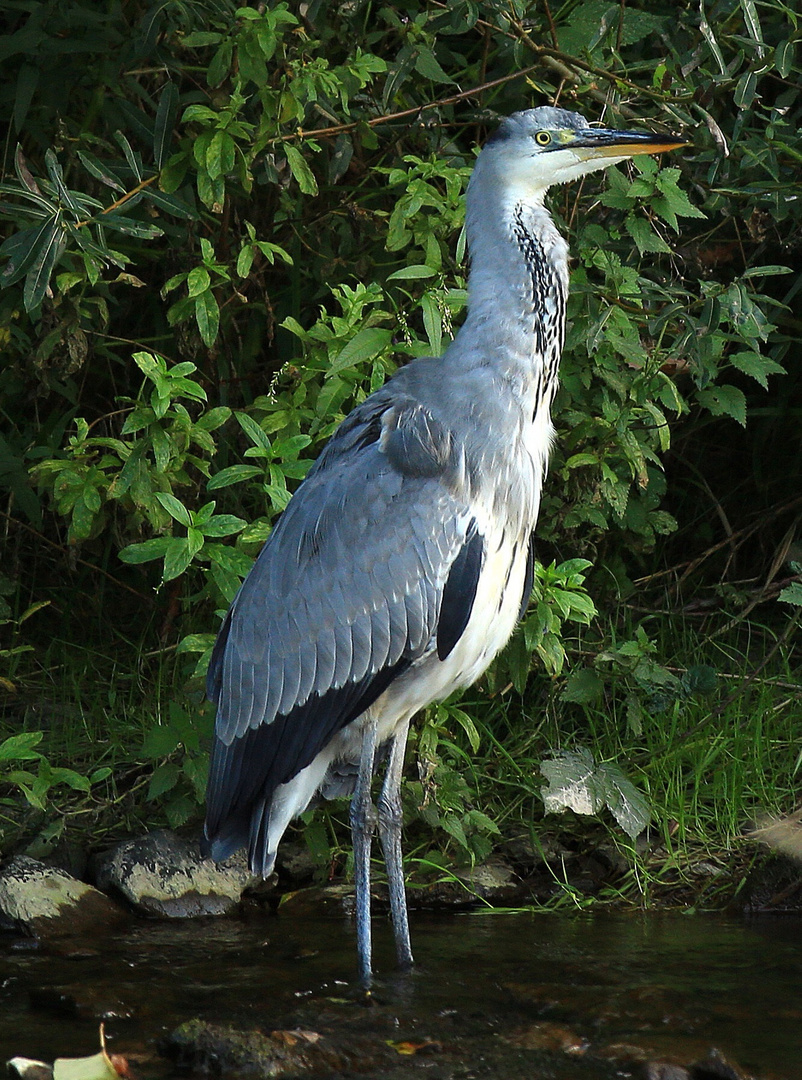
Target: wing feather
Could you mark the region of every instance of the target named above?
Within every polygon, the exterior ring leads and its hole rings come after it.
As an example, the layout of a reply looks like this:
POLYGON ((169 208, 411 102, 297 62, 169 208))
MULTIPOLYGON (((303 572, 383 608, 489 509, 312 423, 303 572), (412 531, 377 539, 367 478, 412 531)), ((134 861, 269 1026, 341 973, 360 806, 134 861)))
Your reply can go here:
POLYGON ((377 393, 345 421, 287 507, 231 607, 213 653, 207 685, 210 697, 217 703, 216 737, 210 770, 206 835, 216 857, 251 839, 252 861, 267 867, 264 813, 268 813, 272 791, 309 764, 337 731, 361 714, 404 670, 436 647, 444 592, 448 610, 448 645, 452 649, 469 618, 475 588, 446 590, 452 566, 475 568, 476 552, 460 561, 460 553, 475 531, 458 460, 453 459, 453 442, 439 423, 416 406, 407 417, 390 394, 377 393), (382 448, 382 432, 389 428, 401 434, 382 448))

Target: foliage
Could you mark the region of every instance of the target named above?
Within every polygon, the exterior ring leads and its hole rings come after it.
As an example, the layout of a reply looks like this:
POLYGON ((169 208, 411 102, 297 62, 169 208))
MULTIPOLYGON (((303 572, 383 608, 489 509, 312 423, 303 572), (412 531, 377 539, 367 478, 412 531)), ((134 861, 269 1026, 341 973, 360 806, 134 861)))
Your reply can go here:
POLYGON ((651 815, 642 793, 627 779, 619 768, 611 763, 597 763, 587 749, 582 748, 576 752, 564 751, 554 758, 542 761, 540 768, 548 783, 541 789, 546 812, 559 812, 569 808, 578 814, 595 815, 605 808, 609 809, 620 826, 633 841, 648 825, 651 815))
MULTIPOLYGON (((22 794, 29 805, 38 810, 44 810, 53 788, 63 784, 75 791, 89 792, 93 785, 107 779, 111 771, 107 766, 94 769, 88 777, 71 768, 55 766, 35 747, 41 743, 43 736, 42 732, 23 732, 7 737, 0 745, 0 783, 14 787, 22 794)), ((8 804, 10 800, 5 796, 0 802, 8 804)))
MULTIPOLYGON (((0 480, 17 546, 14 607, 29 612, 69 584, 72 600, 59 606, 66 640, 90 632, 127 650, 129 669, 140 653, 174 644, 180 672, 201 674, 214 629, 278 514, 341 418, 408 358, 444 349, 466 305, 462 201, 475 150, 499 115, 551 99, 616 125, 663 127, 688 137, 691 147, 665 160, 643 158, 551 195, 551 204, 574 254, 567 341, 555 414, 558 436, 542 507, 536 591, 527 619, 486 683, 491 692, 524 692, 532 663, 558 680, 566 709, 592 708, 622 688, 633 737, 660 695, 665 712, 695 704, 709 676, 674 676, 653 652, 650 637, 612 634, 578 662, 567 654, 569 636, 595 618, 595 608, 632 594, 635 582, 696 553, 694 588, 715 592, 721 610, 741 531, 760 540, 744 550, 742 577, 759 576, 794 520, 787 480, 801 462, 796 445, 799 380, 790 349, 798 322, 799 203, 792 197, 800 161, 794 138, 800 117, 798 17, 780 0, 712 0, 705 6, 580 0, 554 8, 521 0, 403 6, 248 4, 211 0, 190 6, 13 0, 0 48, 6 74, 0 108, 9 128, 0 187, 3 242, 0 246, 0 480), (98 570, 116 596, 100 607, 98 570), (153 602, 155 614, 143 640, 142 605, 153 602)), ((160 773, 153 798, 195 800, 200 745, 178 736, 176 713, 162 733, 177 755, 160 773)), ((461 845, 493 831, 468 822, 474 794, 453 796, 462 836, 448 818, 441 772, 439 823, 461 845)), ((428 722, 431 754, 453 724, 473 748, 474 735, 448 704, 428 722)), ((14 656, 14 690, 36 682, 34 647, 14 656)), ((785 578, 778 608, 798 604, 798 568, 785 578)), ((146 744, 147 767, 164 759, 146 744)))
POLYGON ((153 726, 145 737, 141 753, 147 762, 158 762, 153 769, 146 796, 148 801, 161 801, 170 826, 175 827, 184 824, 203 802, 208 771, 208 758, 204 748, 211 734, 212 720, 208 709, 199 715, 197 710, 190 711, 175 702, 170 702, 166 721, 153 726))

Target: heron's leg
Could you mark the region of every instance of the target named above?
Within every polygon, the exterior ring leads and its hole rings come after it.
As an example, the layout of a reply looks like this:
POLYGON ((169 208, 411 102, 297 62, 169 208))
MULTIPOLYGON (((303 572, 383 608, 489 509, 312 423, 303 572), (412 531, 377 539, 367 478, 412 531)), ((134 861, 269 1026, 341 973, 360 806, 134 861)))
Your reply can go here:
POLYGON ((402 811, 400 788, 409 724, 408 720, 395 732, 389 760, 378 804, 378 825, 387 871, 390 904, 398 961, 403 968, 413 964, 408 922, 401 841, 402 811))
POLYGON ((356 912, 357 942, 361 978, 367 982, 371 974, 370 872, 370 860, 372 836, 376 825, 376 816, 371 797, 371 787, 376 747, 376 721, 370 721, 365 725, 356 787, 351 801, 350 816, 353 842, 356 912))

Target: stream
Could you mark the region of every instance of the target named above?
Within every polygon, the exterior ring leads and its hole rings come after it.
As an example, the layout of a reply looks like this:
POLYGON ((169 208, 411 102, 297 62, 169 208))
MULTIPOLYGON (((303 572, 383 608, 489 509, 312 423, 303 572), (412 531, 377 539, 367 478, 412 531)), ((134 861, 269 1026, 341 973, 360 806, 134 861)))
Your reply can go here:
POLYGON ((703 914, 558 915, 522 913, 412 914, 412 938, 417 964, 412 974, 395 972, 390 924, 379 914, 374 927, 376 982, 368 996, 357 984, 354 930, 348 917, 315 910, 229 919, 134 923, 126 932, 58 955, 17 939, 0 941, 0 1060, 19 1055, 44 1060, 97 1053, 99 1019, 105 1017, 110 1052, 126 1055, 137 1079, 175 1076, 174 1066, 157 1052, 157 1043, 182 1022, 194 1018, 270 1035, 289 1046, 309 1047, 311 1056, 299 1074, 317 1077, 430 1077, 434 1080, 489 1077, 511 1080, 606 1080, 613 1077, 682 1076, 682 1072, 652 1072, 658 1063, 687 1068, 717 1051, 721 1077, 802 1080, 802 920, 792 916, 746 920, 703 914))

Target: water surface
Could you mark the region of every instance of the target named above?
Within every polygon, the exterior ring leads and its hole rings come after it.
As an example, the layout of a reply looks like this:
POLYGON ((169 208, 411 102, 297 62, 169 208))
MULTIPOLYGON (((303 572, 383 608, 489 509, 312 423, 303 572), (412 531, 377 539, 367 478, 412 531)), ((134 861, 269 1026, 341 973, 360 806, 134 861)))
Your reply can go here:
POLYGON ((461 914, 412 916, 412 938, 418 967, 408 976, 395 973, 390 925, 377 916, 374 933, 378 978, 369 999, 360 991, 356 980, 353 924, 343 915, 289 913, 248 919, 133 924, 129 932, 93 943, 68 957, 0 944, 0 1061, 18 1055, 42 1059, 94 1053, 97 1047, 97 1018, 106 1015, 112 1050, 138 1058, 138 1076, 159 1078, 171 1075, 171 1067, 155 1053, 156 1040, 192 1016, 266 1032, 299 1028, 318 1032, 348 1058, 336 1075, 459 1077, 601 1079, 638 1073, 633 1056, 688 1065, 703 1058, 714 1048, 752 1075, 767 1080, 802 1080, 802 921, 788 917, 742 921, 707 915, 627 915, 461 914))

